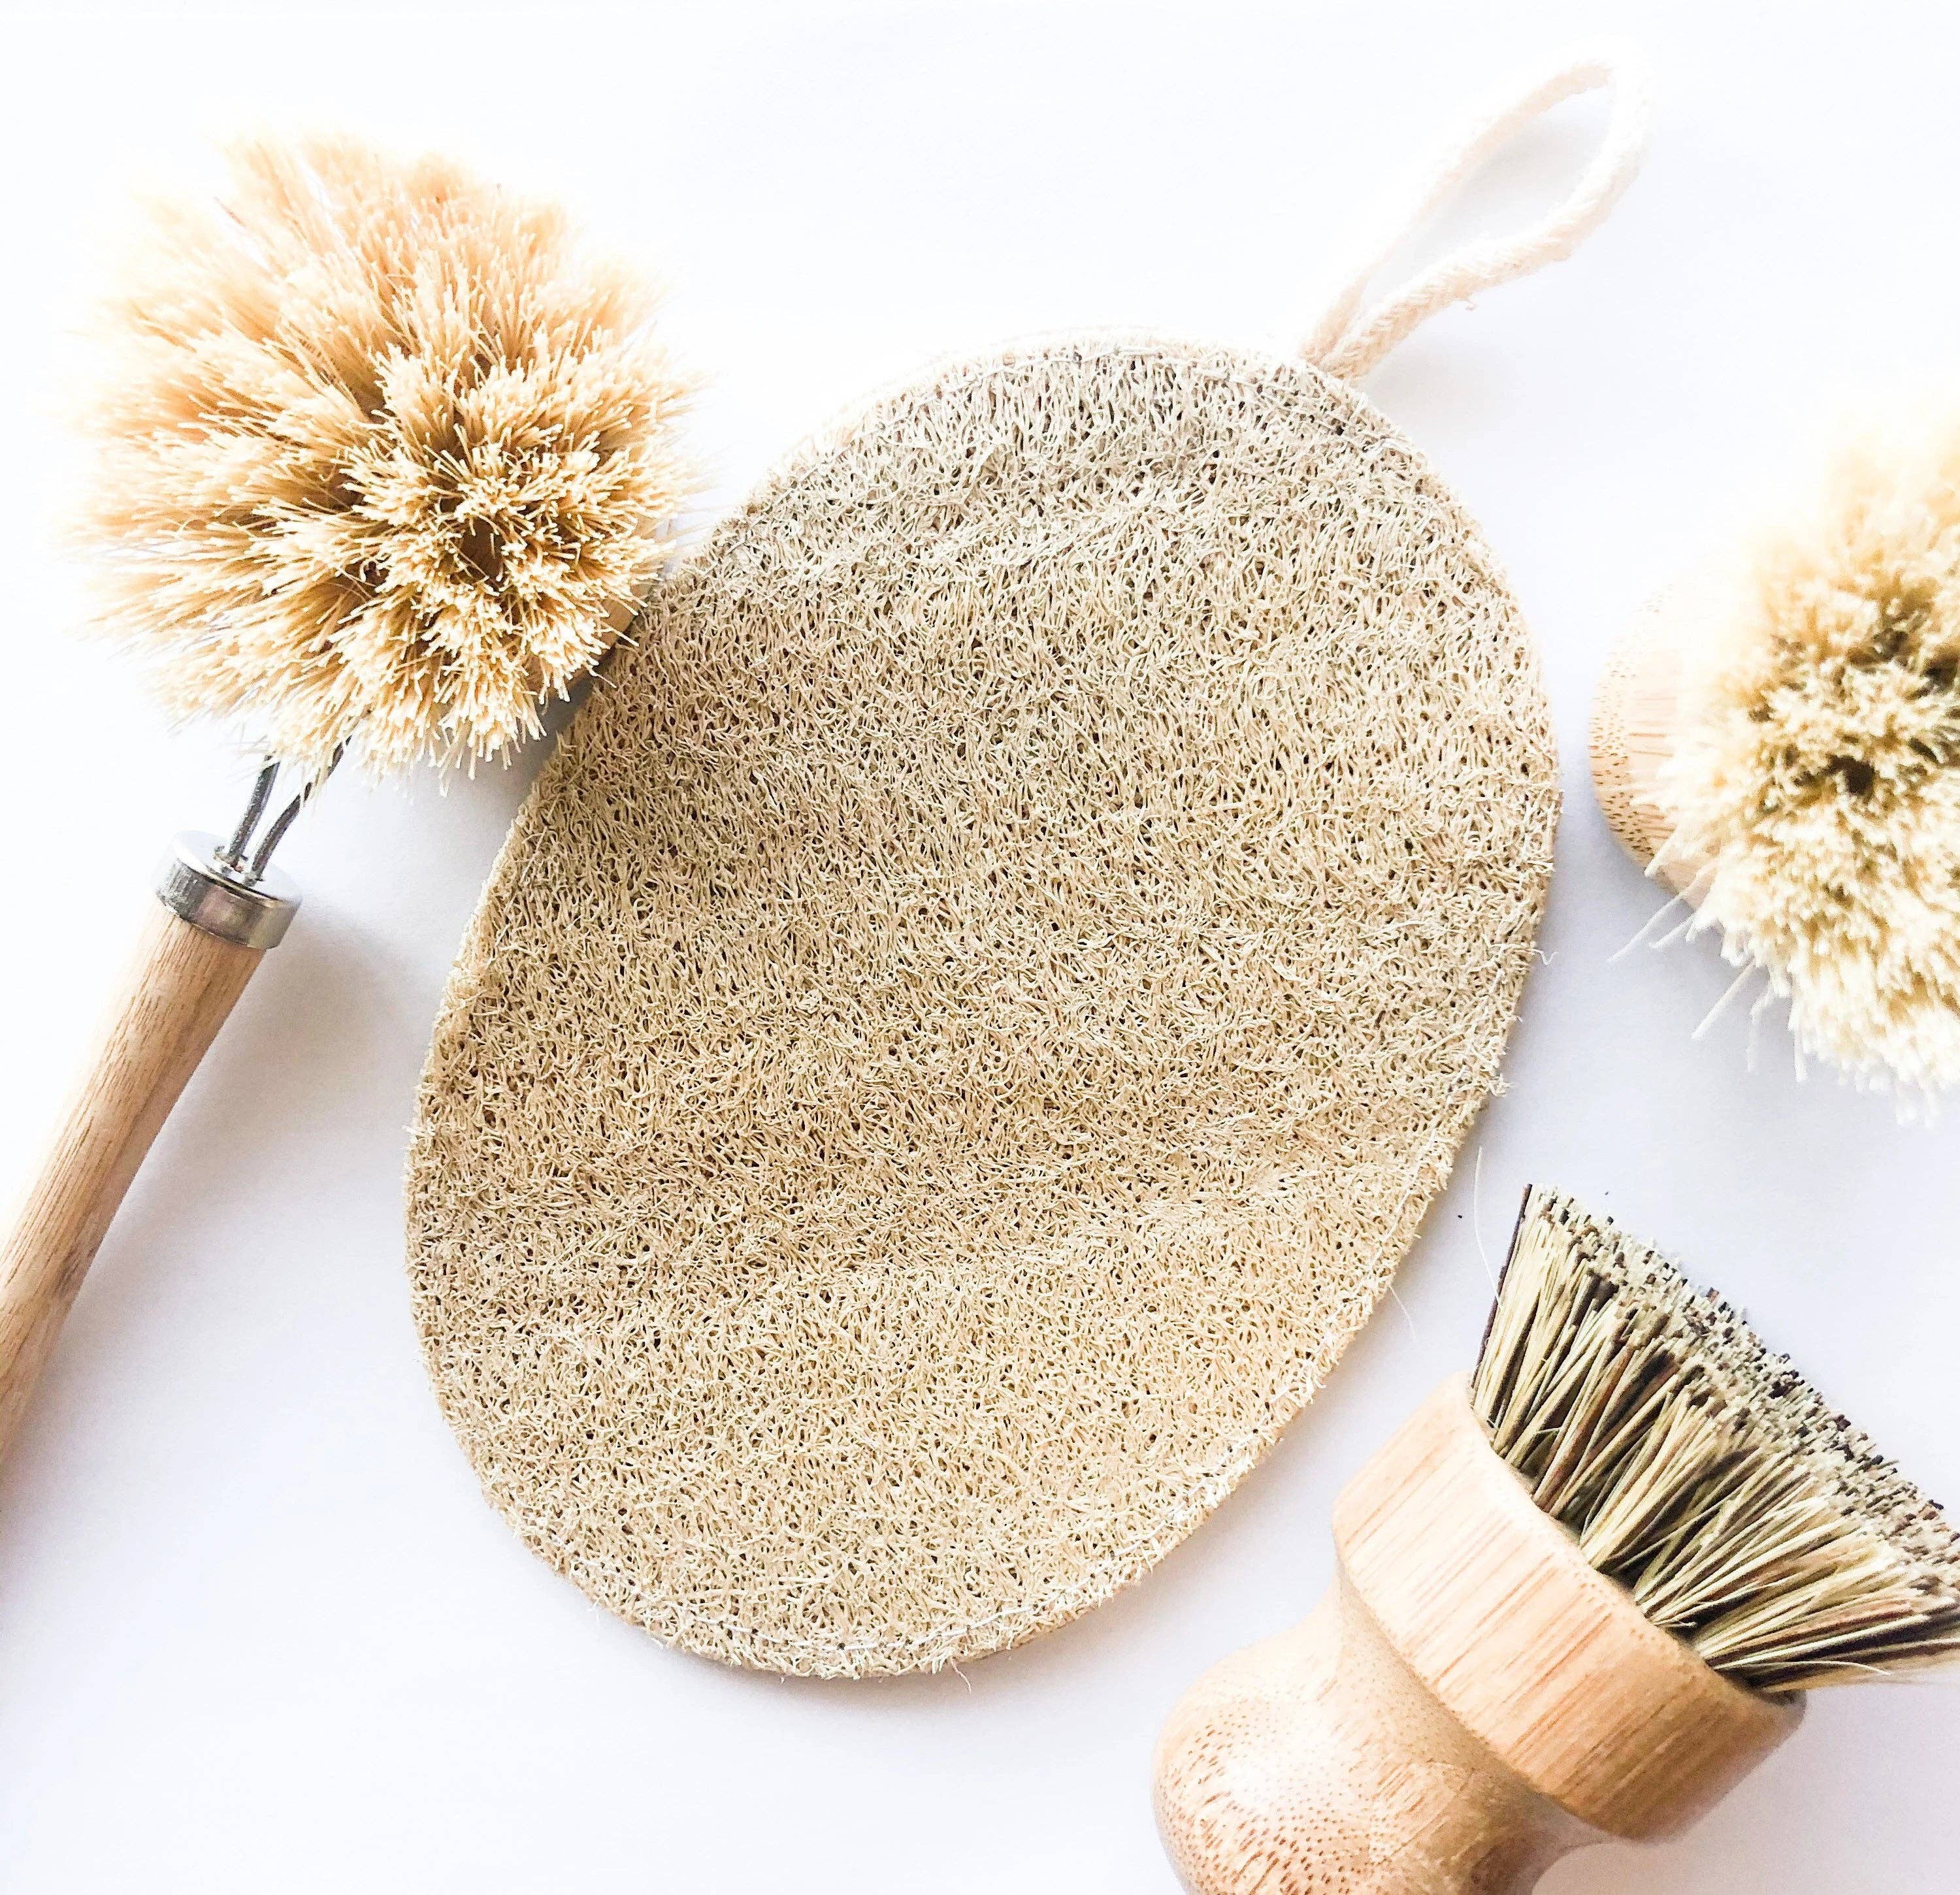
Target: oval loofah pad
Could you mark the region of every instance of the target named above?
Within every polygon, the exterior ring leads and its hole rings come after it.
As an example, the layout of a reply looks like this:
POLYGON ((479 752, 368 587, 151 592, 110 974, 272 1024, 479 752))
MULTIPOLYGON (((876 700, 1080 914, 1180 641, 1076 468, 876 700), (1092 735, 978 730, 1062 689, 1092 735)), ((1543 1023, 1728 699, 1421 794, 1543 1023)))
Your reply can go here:
POLYGON ((603 1604, 694 1652, 783 1672, 852 1675, 931 1667, 1010 1645, 1109 1597, 1184 1537, 1241 1477, 1322 1380, 1384 1288, 1497 1071, 1545 890, 1558 801, 1554 754, 1533 657, 1513 599, 1477 531, 1417 453, 1348 386, 1310 368, 1217 349, 1087 342, 1010 353, 892 395, 762 486, 664 589, 560 742, 503 853, 452 980, 425 1079, 409 1184, 413 1301, 440 1401, 492 1499, 533 1547, 603 1604))

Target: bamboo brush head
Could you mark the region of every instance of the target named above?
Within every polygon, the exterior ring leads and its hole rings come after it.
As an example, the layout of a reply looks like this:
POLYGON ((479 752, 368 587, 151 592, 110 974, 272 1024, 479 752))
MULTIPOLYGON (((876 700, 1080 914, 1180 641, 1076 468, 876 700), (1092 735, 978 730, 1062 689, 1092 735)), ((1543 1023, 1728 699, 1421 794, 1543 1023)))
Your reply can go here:
POLYGON ((144 657, 172 709, 234 724, 257 747, 316 776, 348 746, 373 768, 493 758, 539 729, 542 704, 565 693, 612 643, 661 557, 663 527, 685 490, 670 436, 685 390, 649 333, 651 295, 630 271, 588 252, 562 211, 511 196, 436 157, 400 163, 348 140, 240 148, 223 205, 160 209, 152 246, 110 313, 114 367, 92 417, 101 461, 83 535, 107 579, 103 627, 144 657))
POLYGON ((1944 1515, 1715 1294, 1693 1289, 1662 1256, 1556 1194, 1533 1188, 1526 1195, 1472 1385, 1472 1399, 1497 1451, 1525 1479, 1538 1506, 1572 1531, 1589 1563, 1623 1585, 1648 1617, 1681 1637, 1710 1666, 1760 1692, 1783 1695, 1960 1655, 1960 1540, 1944 1515))

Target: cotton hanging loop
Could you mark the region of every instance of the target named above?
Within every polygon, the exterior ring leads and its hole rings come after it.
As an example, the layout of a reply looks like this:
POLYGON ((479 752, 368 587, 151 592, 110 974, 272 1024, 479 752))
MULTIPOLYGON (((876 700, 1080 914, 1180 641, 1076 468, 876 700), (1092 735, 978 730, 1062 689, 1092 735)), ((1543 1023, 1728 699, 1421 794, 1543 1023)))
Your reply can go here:
POLYGON ((533 1547, 600 1601, 679 1645, 745 1665, 832 1676, 927 1668, 1007 1647, 1092 1607, 1145 1571, 1228 1493, 1318 1386, 1385 1288, 1496 1074, 1542 905, 1558 806, 1556 758, 1534 657, 1514 600, 1480 533, 1418 454, 1346 381, 1312 364, 1162 340, 1082 337, 956 364, 872 402, 769 477, 657 593, 543 772, 497 866, 450 984, 423 1084, 409 1192, 414 1305, 440 1401, 491 1499, 533 1547))
POLYGON ((1606 217, 1634 177, 1647 141, 1650 113, 1644 63, 1624 47, 1613 47, 1561 62, 1516 97, 1494 107, 1431 175, 1405 217, 1386 225, 1385 238, 1333 300, 1303 347, 1306 358, 1331 374, 1354 380, 1364 377, 1421 323, 1443 309, 1567 258, 1606 217), (1361 304, 1370 285, 1396 250, 1528 124, 1569 99, 1603 87, 1614 96, 1611 117, 1597 153, 1567 198, 1536 226, 1513 237, 1488 239, 1466 246, 1420 275, 1398 293, 1363 310, 1361 304))

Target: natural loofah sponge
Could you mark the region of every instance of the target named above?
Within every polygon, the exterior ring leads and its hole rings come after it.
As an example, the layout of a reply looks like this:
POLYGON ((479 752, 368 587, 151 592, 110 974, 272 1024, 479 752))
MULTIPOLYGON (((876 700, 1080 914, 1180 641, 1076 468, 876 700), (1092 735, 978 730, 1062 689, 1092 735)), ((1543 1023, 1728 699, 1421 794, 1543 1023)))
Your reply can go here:
POLYGON ((586 255, 565 212, 479 182, 446 160, 397 161, 348 141, 241 148, 225 206, 161 209, 154 250, 112 313, 123 360, 94 418, 103 447, 85 532, 108 578, 104 628, 147 657, 173 709, 242 723, 254 744, 316 774, 351 742, 373 768, 495 756, 539 728, 540 703, 562 694, 607 649, 660 557, 660 529, 685 488, 668 437, 684 390, 647 332, 651 294, 628 270, 586 255))
POLYGON ((1860 447, 1841 458, 1809 517, 1765 536, 1728 580, 1706 587, 1673 631, 1681 654, 1680 703, 1671 755, 1656 774, 1659 800, 1674 830, 1660 860, 1692 867, 1696 930, 1719 930, 1730 963, 1767 975, 1768 996, 1787 998, 1798 1044, 1867 1083, 1893 1082, 1906 1092, 1928 1092, 1960 1080, 1960 443, 1930 434, 1860 447))
POLYGON ((661 587, 565 735, 514 829, 453 976, 425 1074, 410 1172, 409 1246, 416 1315, 440 1400, 492 1499, 541 1554, 611 1609, 695 1652, 784 1671, 854 1674, 935 1667, 1010 1645, 1090 1607, 1147 1569, 1229 1493, 1319 1384, 1385 1288, 1498 1068, 1548 875, 1558 787, 1548 717, 1519 610, 1483 539, 1418 454, 1351 388, 1311 370, 1230 350, 1088 338, 958 365, 880 399, 767 480, 661 587))

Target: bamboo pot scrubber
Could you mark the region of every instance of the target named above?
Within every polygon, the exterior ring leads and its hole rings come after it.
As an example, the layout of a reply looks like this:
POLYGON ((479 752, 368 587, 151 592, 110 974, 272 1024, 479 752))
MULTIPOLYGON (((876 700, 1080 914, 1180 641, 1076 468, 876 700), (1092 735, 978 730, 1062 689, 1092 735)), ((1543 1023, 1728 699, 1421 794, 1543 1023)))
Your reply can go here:
MULTIPOLYGON (((1511 594, 1478 532, 1418 455, 1350 384, 1431 309, 1566 253, 1630 174, 1637 110, 1622 96, 1603 154, 1545 229, 1443 265, 1382 309, 1361 313, 1357 284, 1299 362, 1160 341, 1083 338, 965 363, 879 400, 770 479, 659 591, 542 773, 498 865, 450 986, 424 1080, 409 1185, 414 1306, 439 1399, 491 1499, 531 1546, 601 1602, 667 1639, 715 1658, 786 1672, 852 1675, 933 1667, 1008 1646, 1093 1606, 1149 1567, 1229 1492, 1319 1383, 1386 1284, 1498 1068, 1545 891, 1557 809, 1556 761, 1533 654, 1511 594)), ((1432 199, 1532 113, 1614 75, 1595 60, 1536 85, 1452 159, 1432 199)))
POLYGON ((1334 1509, 1336 1583, 1303 1623, 1214 1667, 1178 1705, 1160 1741, 1157 1795, 1161 1829, 1187 1887, 1204 1895, 1369 1890, 1370 1895, 1488 1895, 1531 1885, 1557 1858, 1590 1842, 1659 1837, 1691 1821, 1796 1727, 1802 1703, 1777 1703, 1726 1679, 1646 1617, 1624 1590, 1598 1572, 1496 1454, 1459 1378, 1444 1384, 1344 1489, 1334 1509))
POLYGON ((1716 1296, 1691 1289, 1665 1258, 1552 1193, 1528 1192, 1475 1375, 1446 1382, 1347 1486, 1335 1507, 1335 1582, 1306 1621, 1215 1666, 1173 1709, 1157 1750, 1154 1801, 1166 1847, 1193 1895, 1514 1895, 1566 1852, 1592 1842, 1662 1837, 1693 1820, 1796 1727, 1807 1692, 1952 1660, 1960 1650, 1960 1543, 1945 1516, 1716 1296))

